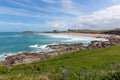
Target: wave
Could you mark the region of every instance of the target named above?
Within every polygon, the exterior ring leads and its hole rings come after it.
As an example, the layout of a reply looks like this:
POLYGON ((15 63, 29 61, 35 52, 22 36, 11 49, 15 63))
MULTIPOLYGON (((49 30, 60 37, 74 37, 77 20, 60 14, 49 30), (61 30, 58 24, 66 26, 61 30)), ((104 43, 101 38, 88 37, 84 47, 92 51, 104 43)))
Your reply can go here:
POLYGON ((40 45, 38 44, 34 44, 36 45, 31 45, 28 47, 33 48, 40 48, 40 45))
POLYGON ((28 47, 35 49, 31 52, 49 52, 53 51, 53 49, 46 47, 49 45, 55 45, 53 44, 48 44, 44 45, 34 44, 36 45, 31 45, 28 47))
POLYGON ((46 47, 50 44, 44 45, 34 44, 36 45, 30 45, 29 48, 42 49, 46 49, 46 47))
MULTIPOLYGON (((63 41, 67 42, 71 42, 80 41, 78 42, 84 41, 88 41, 89 42, 97 40, 98 41, 108 41, 108 39, 102 38, 97 38, 91 37, 77 36, 68 35, 56 34, 49 34, 50 37, 56 38, 60 38, 67 39, 63 41)), ((48 35, 47 33, 46 35, 48 35)))
POLYGON ((72 37, 69 39, 65 41, 72 42, 78 41, 81 42, 85 42, 98 41, 108 41, 108 40, 103 38, 99 38, 87 37, 78 37, 74 36, 76 37, 72 37))
POLYGON ((46 35, 53 38, 57 38, 70 39, 67 41, 77 41, 81 40, 79 41, 84 40, 91 40, 89 41, 93 40, 106 41, 108 41, 108 39, 102 38, 96 38, 92 37, 80 36, 67 35, 59 34, 50 34, 44 33, 42 34, 38 34, 41 35, 46 35))
MULTIPOLYGON (((88 44, 92 41, 108 41, 108 39, 102 38, 96 38, 92 37, 80 36, 67 35, 61 34, 54 34, 42 33, 43 34, 40 33, 39 35, 44 35, 52 38, 56 38, 61 39, 60 42, 65 44, 70 43, 81 43, 85 44, 83 43, 88 44)), ((60 43, 59 42, 59 44, 60 44, 60 43)))
POLYGON ((51 35, 51 37, 56 38, 68 38, 66 39, 71 38, 72 38, 72 36, 64 35, 51 35))
POLYGON ((3 53, 1 54, 0 55, 0 61, 6 60, 4 59, 9 56, 14 55, 13 53, 3 53))
POLYGON ((43 35, 54 38, 70 38, 72 36, 67 35, 57 34, 51 33, 53 34, 45 33, 38 33, 38 35, 43 35))
POLYGON ((29 48, 37 48, 46 49, 48 45, 56 45, 58 43, 54 43, 50 44, 40 45, 41 44, 30 45, 29 48))

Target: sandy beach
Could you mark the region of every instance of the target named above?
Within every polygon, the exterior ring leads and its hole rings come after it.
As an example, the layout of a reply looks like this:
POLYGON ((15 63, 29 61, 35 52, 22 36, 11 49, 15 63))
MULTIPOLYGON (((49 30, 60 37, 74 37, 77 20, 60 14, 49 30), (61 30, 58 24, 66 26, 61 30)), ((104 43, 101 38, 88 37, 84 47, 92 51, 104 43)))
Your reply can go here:
POLYGON ((89 37, 102 38, 106 38, 114 36, 115 37, 120 38, 120 36, 116 35, 103 34, 97 34, 85 33, 59 33, 62 34, 66 35, 79 36, 84 36, 89 37))

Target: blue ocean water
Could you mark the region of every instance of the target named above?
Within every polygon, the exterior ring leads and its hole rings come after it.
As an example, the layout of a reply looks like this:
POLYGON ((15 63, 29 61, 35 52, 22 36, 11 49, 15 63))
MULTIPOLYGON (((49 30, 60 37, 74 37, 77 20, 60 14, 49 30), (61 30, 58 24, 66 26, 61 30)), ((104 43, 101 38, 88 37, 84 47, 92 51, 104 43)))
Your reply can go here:
POLYGON ((6 56, 7 54, 7 56, 19 53, 26 52, 37 52, 48 51, 51 49, 47 49, 46 46, 52 44, 68 44, 83 43, 85 45, 89 44, 91 41, 96 40, 103 40, 105 39, 100 39, 88 37, 84 37, 80 36, 82 37, 74 36, 63 35, 57 34, 25 34, 14 32, 0 32, 0 60, 4 60, 6 56))

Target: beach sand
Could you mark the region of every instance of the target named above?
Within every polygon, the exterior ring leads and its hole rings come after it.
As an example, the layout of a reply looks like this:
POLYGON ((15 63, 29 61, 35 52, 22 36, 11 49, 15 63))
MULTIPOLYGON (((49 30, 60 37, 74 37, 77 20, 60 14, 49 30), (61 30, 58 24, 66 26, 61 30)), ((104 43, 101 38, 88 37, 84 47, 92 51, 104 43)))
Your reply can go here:
POLYGON ((82 36, 89 37, 102 38, 106 38, 114 36, 115 37, 120 38, 120 36, 116 35, 103 34, 98 34, 86 33, 58 33, 61 34, 67 35, 78 36, 82 36))

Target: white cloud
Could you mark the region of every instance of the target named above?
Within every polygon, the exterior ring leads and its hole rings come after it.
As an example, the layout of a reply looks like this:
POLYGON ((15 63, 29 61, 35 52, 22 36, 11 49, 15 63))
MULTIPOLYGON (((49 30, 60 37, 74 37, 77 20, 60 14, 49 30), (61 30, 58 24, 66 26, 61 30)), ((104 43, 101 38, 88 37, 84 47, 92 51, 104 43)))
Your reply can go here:
POLYGON ((65 22, 61 21, 54 21, 50 22, 47 22, 46 25, 51 26, 57 29, 64 29, 68 28, 68 24, 69 25, 65 20, 65 22))
POLYGON ((42 0, 42 1, 50 4, 53 3, 51 4, 55 3, 67 8, 71 8, 73 5, 73 1, 71 0, 42 0))
MULTIPOLYGON (((18 5, 19 7, 20 8, 16 8, 10 7, 0 6, 0 14, 12 15, 21 16, 29 17, 38 18, 42 19, 45 18, 52 20, 51 22, 46 22, 44 25, 43 23, 39 24, 34 24, 20 23, 13 23, 11 22, 6 24, 14 25, 14 24, 16 25, 37 26, 41 25, 54 27, 60 29, 77 28, 81 28, 98 29, 118 28, 120 28, 120 5, 113 6, 102 10, 97 11, 89 15, 85 16, 81 16, 81 12, 80 11, 81 5, 78 5, 80 4, 74 2, 74 0, 41 0, 47 3, 52 4, 53 6, 47 6, 41 7, 41 5, 37 5, 36 1, 32 0, 30 1, 34 2, 33 4, 27 0, 27 2, 22 1, 24 0, 18 1, 10 0, 12 1, 7 0, 13 5, 18 5), (45 14, 40 12, 52 13, 50 14, 45 14), (56 7, 55 8, 54 4, 58 6, 56 7), (70 19, 74 17, 76 18, 72 19, 70 19), (28 6, 31 5, 33 6, 28 6), (32 11, 33 10, 35 11, 32 11), (72 15, 74 16, 71 16, 72 15)), ((120 0, 113 0, 116 1, 120 1, 120 0)), ((0 24, 2 24, 1 22, 0 24)))
POLYGON ((77 29, 109 29, 116 28, 120 28, 120 5, 115 5, 117 6, 114 6, 101 10, 95 12, 89 15, 85 16, 81 16, 74 18, 68 18, 64 20, 56 20, 56 21, 54 20, 50 22, 43 23, 37 24, 23 23, 19 22, 15 23, 17 22, 0 22, 0 25, 8 25, 21 26, 25 26, 29 27, 30 26, 35 27, 33 26, 40 27, 45 26, 53 28, 51 27, 54 27, 56 29, 62 29, 60 30, 67 29, 72 29, 70 28, 77 29))
POLYGON ((19 8, 4 6, 0 6, 0 14, 11 15, 22 16, 26 17, 39 18, 51 18, 52 16, 52 19, 60 19, 62 14, 63 17, 67 17, 71 15, 76 16, 81 13, 79 11, 77 7, 75 10, 74 6, 75 8, 74 2, 71 0, 41 0, 48 3, 55 3, 56 6, 58 3, 58 7, 50 6, 42 7, 39 5, 37 5, 36 1, 30 0, 25 1, 21 0, 22 1, 7 0, 8 3, 14 5, 12 6, 16 6, 16 4, 19 8), (50 13, 52 14, 45 14, 42 12, 50 13), (33 6, 30 6, 31 5, 33 6), (33 10, 35 11, 32 11, 33 10))
POLYGON ((43 2, 50 3, 56 3, 56 0, 42 0, 43 2))
POLYGON ((68 8, 72 8, 73 6, 73 2, 74 4, 73 0, 41 0, 44 2, 51 4, 55 3, 56 4, 60 5, 61 7, 68 8))
POLYGON ((120 2, 120 0, 111 0, 115 2, 120 2))
POLYGON ((0 31, 9 31, 7 32, 12 31, 13 31, 14 28, 14 31, 17 31, 15 32, 20 31, 32 31, 30 30, 35 31, 45 31, 49 30, 44 27, 47 27, 51 29, 54 27, 49 27, 45 24, 34 23, 30 23, 16 22, 8 22, 0 21, 0 31), (4 28, 3 29, 3 27, 4 27, 4 28))
POLYGON ((49 21, 50 26, 58 27, 60 28, 62 26, 69 28, 76 28, 83 29, 81 28, 85 29, 83 28, 92 29, 109 29, 116 28, 120 28, 120 5, 115 5, 117 6, 113 6, 99 11, 97 11, 87 16, 82 16, 78 17, 73 20, 67 21, 59 21, 51 22, 51 25, 50 23, 49 21))
POLYGON ((61 0, 61 5, 66 8, 73 8, 73 1, 71 0, 61 0))
POLYGON ((59 17, 53 15, 49 15, 43 14, 39 12, 33 12, 26 9, 18 8, 14 8, 8 7, 0 6, 0 14, 8 15, 12 15, 25 17, 38 18, 51 18, 52 17, 54 19, 59 19, 59 17))
POLYGON ((34 26, 32 27, 39 26, 43 26, 43 24, 32 24, 28 23, 16 22, 8 22, 0 21, 0 25, 4 25, 17 26, 29 26, 27 27, 34 26))
POLYGON ((115 28, 119 27, 120 29, 120 5, 115 5, 117 6, 114 6, 107 8, 106 9, 95 12, 94 13, 90 15, 79 19, 78 22, 78 23, 84 25, 82 26, 87 26, 92 28, 95 29, 93 28, 98 29, 96 28, 100 29, 98 28, 102 29, 113 28, 115 28))

